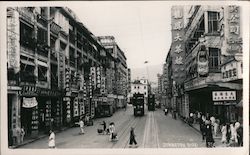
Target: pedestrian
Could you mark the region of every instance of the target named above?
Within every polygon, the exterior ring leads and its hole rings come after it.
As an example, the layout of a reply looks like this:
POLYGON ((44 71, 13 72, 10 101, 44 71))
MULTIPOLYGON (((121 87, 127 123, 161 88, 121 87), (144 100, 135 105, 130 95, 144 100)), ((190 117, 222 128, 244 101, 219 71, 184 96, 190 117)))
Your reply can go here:
POLYGON ((25 133, 24 127, 23 126, 21 129, 21 142, 22 144, 24 139, 25 133))
POLYGON ((164 110, 166 116, 167 116, 168 110, 166 107, 164 110))
POLYGON ((110 141, 112 141, 115 137, 114 133, 115 131, 115 127, 114 122, 111 122, 109 127, 110 137, 110 141))
POLYGON ((49 148, 55 148, 55 132, 54 134, 53 130, 50 130, 49 142, 48 143, 49 148))
POLYGON ((243 127, 241 124, 237 129, 237 136, 238 142, 238 146, 243 146, 243 127))
POLYGON ((231 129, 229 123, 226 123, 226 127, 227 131, 226 134, 227 144, 229 144, 231 136, 231 129))
POLYGON ((230 125, 231 137, 230 139, 232 143, 235 142, 236 129, 235 128, 235 123, 231 123, 230 125))
POLYGON ((133 147, 132 146, 134 143, 136 147, 137 145, 137 141, 136 143, 135 136, 136 136, 134 132, 134 128, 132 127, 131 126, 130 134, 130 138, 129 147, 133 147))
POLYGON ((216 119, 214 123, 214 129, 213 127, 214 130, 214 134, 216 138, 217 136, 217 134, 219 126, 219 121, 216 119))
POLYGON ((200 130, 202 135, 202 141, 204 141, 206 137, 206 126, 205 122, 202 121, 200 126, 200 130))
POLYGON ((211 122, 212 121, 208 120, 206 122, 206 130, 205 128, 206 134, 205 133, 206 137, 206 147, 213 147, 214 145, 214 141, 212 131, 212 127, 211 122))
POLYGON ((103 132, 106 132, 106 122, 104 120, 102 124, 103 126, 103 132))
POLYGON ((225 123, 223 123, 222 126, 221 130, 222 136, 221 141, 222 143, 226 143, 227 141, 227 135, 226 137, 227 133, 227 127, 225 123))
POLYGON ((84 134, 85 133, 84 130, 84 123, 82 119, 80 119, 79 122, 80 129, 80 133, 78 134, 84 134))
POLYGON ((20 134, 19 131, 18 127, 14 128, 13 128, 12 132, 13 140, 13 144, 16 145, 19 143, 19 138, 18 138, 20 134))

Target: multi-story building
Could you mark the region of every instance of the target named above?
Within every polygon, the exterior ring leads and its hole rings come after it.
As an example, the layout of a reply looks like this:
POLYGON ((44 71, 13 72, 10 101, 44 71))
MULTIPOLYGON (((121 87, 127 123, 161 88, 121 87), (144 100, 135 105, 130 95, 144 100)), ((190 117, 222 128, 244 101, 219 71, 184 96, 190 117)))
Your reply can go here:
POLYGON ((115 78, 113 80, 114 86, 113 84, 115 97, 116 108, 120 108, 125 106, 126 105, 127 93, 127 70, 126 57, 124 53, 120 48, 116 42, 114 37, 112 36, 99 36, 98 39, 101 43, 107 50, 115 59, 115 69, 114 74, 113 72, 115 78))
POLYGON ((166 62, 171 66, 169 69, 169 83, 172 84, 172 90, 171 97, 172 107, 176 109, 182 117, 188 117, 190 112, 199 111, 206 115, 213 115, 219 118, 222 122, 227 121, 241 121, 242 115, 238 112, 237 107, 242 99, 242 54, 242 29, 240 25, 240 14, 241 8, 237 6, 192 6, 184 9, 184 6, 176 6, 172 8, 172 44, 166 62), (186 24, 183 23, 187 20, 186 24))
POLYGON ((147 103, 147 100, 149 92, 149 87, 148 80, 144 78, 143 78, 139 80, 134 80, 131 84, 131 95, 129 96, 133 96, 133 94, 137 93, 144 94, 145 103, 147 103))
POLYGON ((19 127, 23 126, 26 132, 26 137, 33 136, 37 136, 41 132, 48 132, 51 128, 58 129, 65 125, 71 125, 80 118, 88 115, 92 118, 97 116, 104 111, 101 110, 107 105, 110 113, 113 113, 112 108, 108 103, 108 94, 113 94, 116 90, 112 89, 113 84, 116 79, 115 68, 116 70, 115 62, 117 61, 98 40, 79 20, 72 10, 68 8, 58 7, 21 7, 17 8, 7 8, 7 35, 8 75, 8 115, 9 145, 14 145, 18 143, 13 140, 13 135, 16 135, 19 127), (114 79, 113 81, 108 79, 114 79))

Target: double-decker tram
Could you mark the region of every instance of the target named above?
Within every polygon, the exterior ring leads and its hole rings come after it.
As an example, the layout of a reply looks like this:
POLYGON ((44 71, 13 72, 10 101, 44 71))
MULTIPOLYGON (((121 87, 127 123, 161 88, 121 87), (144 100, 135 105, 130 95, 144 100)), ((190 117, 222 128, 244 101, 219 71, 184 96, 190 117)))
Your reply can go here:
POLYGON ((148 97, 148 111, 154 111, 155 109, 155 95, 153 94, 149 94, 148 97))
POLYGON ((144 94, 137 93, 133 95, 132 100, 133 107, 134 111, 134 116, 143 116, 144 114, 144 94))

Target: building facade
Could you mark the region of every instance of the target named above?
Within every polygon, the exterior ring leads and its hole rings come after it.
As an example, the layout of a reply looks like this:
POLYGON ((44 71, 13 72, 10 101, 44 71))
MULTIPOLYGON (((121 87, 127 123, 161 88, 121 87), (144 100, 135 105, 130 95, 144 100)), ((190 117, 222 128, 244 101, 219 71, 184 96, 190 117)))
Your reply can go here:
POLYGON ((126 57, 124 53, 120 48, 116 42, 114 37, 112 36, 98 36, 98 39, 103 46, 107 49, 107 53, 108 52, 112 55, 115 60, 114 64, 115 68, 114 72, 113 73, 115 78, 113 80, 114 85, 113 86, 115 91, 114 92, 115 104, 115 108, 121 108, 126 106, 127 102, 127 98, 128 90, 127 92, 128 74, 128 70, 126 61, 126 57))
POLYGON ((139 80, 134 80, 131 84, 131 95, 130 95, 132 98, 133 94, 139 93, 142 94, 144 94, 144 96, 145 102, 143 103, 147 103, 147 100, 149 91, 149 87, 148 80, 144 78, 143 78, 139 80))
MULTIPOLYGON (((107 113, 112 115, 114 107, 114 95, 117 91, 115 82, 117 81, 116 68, 117 58, 104 47, 99 41, 79 20, 73 11, 66 7, 20 7, 16 8, 7 8, 7 38, 8 104, 8 130, 9 146, 19 144, 18 132, 22 126, 26 133, 25 137, 35 137, 42 133, 46 133, 51 129, 59 129, 64 126, 70 126, 80 119, 87 115, 93 118, 100 116, 107 113)), ((121 65, 126 67, 126 58, 124 52, 120 59, 121 65)), ((126 72, 123 72, 120 79, 124 78, 126 72)))
POLYGON ((208 116, 214 115, 219 118, 222 122, 237 121, 242 121, 242 113, 238 112, 240 108, 239 104, 242 100, 242 35, 240 15, 241 8, 237 6, 192 6, 190 7, 176 6, 172 8, 172 44, 166 60, 168 66, 169 79, 168 77, 169 84, 168 88, 172 88, 172 92, 168 93, 171 100, 172 108, 176 109, 181 117, 189 117, 189 113, 198 111, 208 116))

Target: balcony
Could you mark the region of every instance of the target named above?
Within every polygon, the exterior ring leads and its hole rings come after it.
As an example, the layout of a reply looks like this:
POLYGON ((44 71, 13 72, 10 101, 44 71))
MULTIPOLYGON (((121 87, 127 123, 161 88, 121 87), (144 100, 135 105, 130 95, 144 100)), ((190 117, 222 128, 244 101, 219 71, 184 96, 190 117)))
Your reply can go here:
POLYGON ((19 10, 18 11, 21 19, 25 20, 26 22, 32 25, 34 25, 34 15, 29 8, 25 7, 21 7, 17 9, 19 10))
POLYGON ((50 28, 51 32, 57 36, 58 36, 59 32, 60 34, 61 28, 58 24, 57 24, 54 22, 53 21, 50 25, 50 28))

